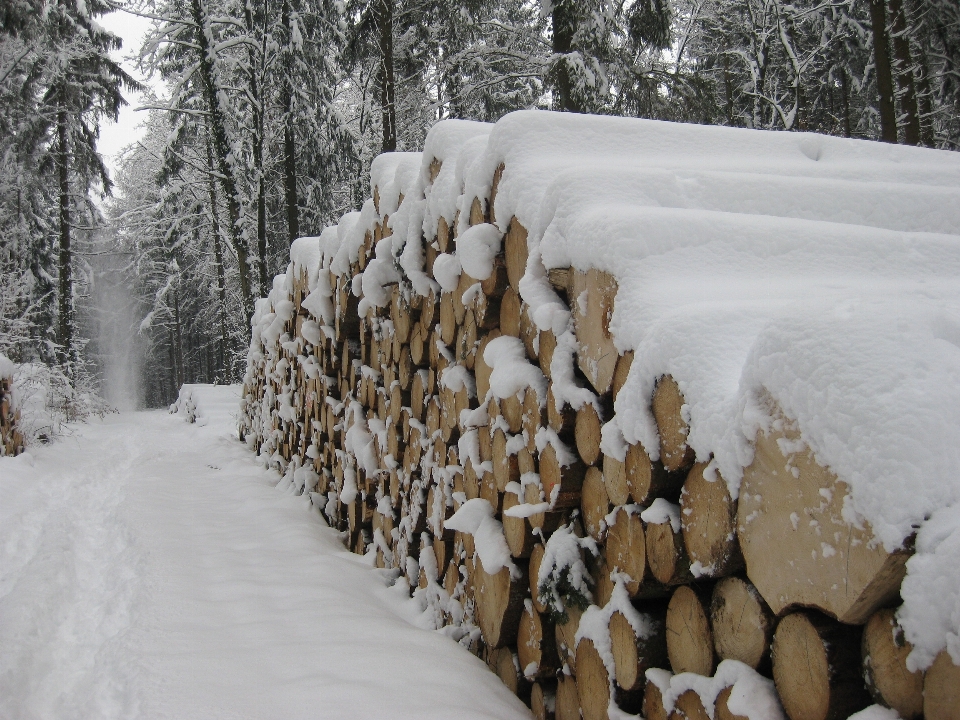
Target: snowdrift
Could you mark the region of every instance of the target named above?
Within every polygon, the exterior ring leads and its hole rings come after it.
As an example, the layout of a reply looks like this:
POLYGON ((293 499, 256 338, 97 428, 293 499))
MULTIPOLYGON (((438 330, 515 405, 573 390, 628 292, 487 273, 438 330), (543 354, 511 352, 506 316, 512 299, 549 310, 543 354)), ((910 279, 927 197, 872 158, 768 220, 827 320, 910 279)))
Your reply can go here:
POLYGON ((878 702, 904 717, 955 718, 960 682, 960 354, 960 156, 954 153, 827 137, 531 111, 510 114, 494 125, 446 120, 430 130, 423 153, 384 154, 373 163, 371 199, 318 236, 295 241, 289 267, 255 311, 240 430, 265 461, 283 467, 360 552, 406 576, 439 627, 483 658, 542 717, 608 717, 622 711, 666 718, 674 710, 688 717, 847 718, 878 702))

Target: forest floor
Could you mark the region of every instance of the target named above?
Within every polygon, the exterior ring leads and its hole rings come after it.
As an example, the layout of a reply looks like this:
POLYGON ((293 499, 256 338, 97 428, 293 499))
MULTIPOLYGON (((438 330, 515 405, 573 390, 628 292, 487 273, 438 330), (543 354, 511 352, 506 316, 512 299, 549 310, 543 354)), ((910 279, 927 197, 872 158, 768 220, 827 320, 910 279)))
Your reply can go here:
POLYGON ((529 712, 478 659, 444 635, 417 627, 420 607, 366 559, 350 553, 304 498, 277 488, 278 475, 264 469, 236 435, 237 388, 207 388, 204 406, 206 425, 190 424, 163 411, 123 413, 71 427, 69 436, 17 458, 0 458, 0 718, 205 718, 529 718, 529 712))

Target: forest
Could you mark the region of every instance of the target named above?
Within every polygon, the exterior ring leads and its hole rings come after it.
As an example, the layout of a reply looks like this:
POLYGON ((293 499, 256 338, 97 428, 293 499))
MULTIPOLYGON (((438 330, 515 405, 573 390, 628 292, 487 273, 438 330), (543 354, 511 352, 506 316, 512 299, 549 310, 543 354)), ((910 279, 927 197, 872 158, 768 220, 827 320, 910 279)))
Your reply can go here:
POLYGON ((183 382, 235 383, 242 377, 256 299, 267 295, 294 239, 318 234, 369 194, 370 161, 381 152, 418 150, 433 123, 451 117, 493 122, 511 111, 530 108, 833 135, 954 150, 960 149, 960 3, 944 0, 422 0, 7 0, 0 13, 0 352, 43 378, 51 402, 68 418, 104 407, 99 397, 120 351, 142 407, 170 404, 183 382), (144 89, 116 60, 120 53, 135 53, 139 71, 164 91, 146 95, 143 139, 125 150, 111 178, 97 145, 131 92, 144 89), (143 46, 130 49, 97 22, 110 12, 132 12, 152 23, 143 46))

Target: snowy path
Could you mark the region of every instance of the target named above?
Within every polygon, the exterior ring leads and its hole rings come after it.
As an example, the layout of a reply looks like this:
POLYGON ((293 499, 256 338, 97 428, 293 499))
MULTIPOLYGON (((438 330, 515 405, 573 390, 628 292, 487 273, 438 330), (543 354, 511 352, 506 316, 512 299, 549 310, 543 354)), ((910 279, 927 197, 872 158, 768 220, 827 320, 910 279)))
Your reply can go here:
POLYGON ((302 499, 275 489, 276 476, 261 469, 244 445, 231 438, 233 397, 208 410, 209 424, 203 428, 162 412, 126 413, 78 427, 75 436, 34 451, 34 458, 0 458, 0 715, 1 719, 58 718, 529 718, 528 712, 481 662, 447 638, 411 625, 417 610, 358 557, 347 552, 302 499))

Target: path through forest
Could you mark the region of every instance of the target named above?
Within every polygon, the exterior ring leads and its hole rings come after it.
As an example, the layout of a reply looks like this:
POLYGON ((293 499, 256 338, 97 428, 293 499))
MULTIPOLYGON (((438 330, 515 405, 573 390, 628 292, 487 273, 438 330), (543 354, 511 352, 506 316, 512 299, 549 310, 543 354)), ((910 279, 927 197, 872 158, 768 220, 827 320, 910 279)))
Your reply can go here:
POLYGON ((416 627, 417 609, 401 588, 389 586, 384 575, 345 548, 304 499, 276 488, 277 475, 263 469, 235 435, 236 388, 205 390, 206 426, 191 424, 162 411, 122 413, 75 427, 71 436, 19 458, 0 458, 0 718, 343 718, 526 718, 529 713, 481 662, 445 636, 416 627))

